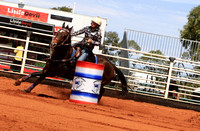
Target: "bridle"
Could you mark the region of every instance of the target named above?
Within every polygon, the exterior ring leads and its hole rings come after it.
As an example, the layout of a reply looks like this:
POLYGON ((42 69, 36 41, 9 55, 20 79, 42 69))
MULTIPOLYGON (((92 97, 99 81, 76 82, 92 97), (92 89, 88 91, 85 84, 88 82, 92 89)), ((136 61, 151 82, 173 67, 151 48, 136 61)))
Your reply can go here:
POLYGON ((51 43, 51 48, 55 48, 57 46, 70 45, 71 45, 71 43, 67 44, 64 43, 69 39, 70 35, 70 33, 71 33, 69 29, 63 28, 61 30, 60 29, 58 33, 61 31, 65 31, 63 32, 67 33, 67 37, 63 40, 61 44, 58 45, 58 43, 51 43))
POLYGON ((67 34, 68 32, 68 35, 60 45, 71 45, 71 43, 69 44, 65 44, 65 42, 69 39, 70 33, 71 33, 69 29, 64 28, 64 30, 67 34))

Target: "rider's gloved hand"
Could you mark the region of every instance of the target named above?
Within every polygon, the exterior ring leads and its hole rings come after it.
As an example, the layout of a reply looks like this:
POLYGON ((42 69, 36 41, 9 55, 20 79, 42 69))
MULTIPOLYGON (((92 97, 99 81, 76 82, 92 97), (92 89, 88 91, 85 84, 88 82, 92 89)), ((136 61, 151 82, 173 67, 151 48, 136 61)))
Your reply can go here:
POLYGON ((90 43, 92 43, 93 42, 91 38, 89 38, 87 42, 90 43))

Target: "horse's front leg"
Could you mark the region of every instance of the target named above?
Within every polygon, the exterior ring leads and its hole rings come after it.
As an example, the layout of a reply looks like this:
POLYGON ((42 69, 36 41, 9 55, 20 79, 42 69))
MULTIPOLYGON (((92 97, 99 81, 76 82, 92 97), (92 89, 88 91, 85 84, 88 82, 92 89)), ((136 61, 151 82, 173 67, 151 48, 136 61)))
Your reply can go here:
POLYGON ((16 80, 14 84, 16 86, 18 86, 22 83, 20 82, 24 82, 29 79, 29 78, 43 75, 43 73, 41 72, 35 72, 33 73, 32 73, 26 76, 23 76, 23 77, 16 80))
POLYGON ((34 88, 36 86, 40 83, 43 81, 41 80, 44 80, 46 76, 44 73, 43 75, 38 78, 32 85, 25 90, 22 90, 26 92, 26 93, 30 93, 34 88))

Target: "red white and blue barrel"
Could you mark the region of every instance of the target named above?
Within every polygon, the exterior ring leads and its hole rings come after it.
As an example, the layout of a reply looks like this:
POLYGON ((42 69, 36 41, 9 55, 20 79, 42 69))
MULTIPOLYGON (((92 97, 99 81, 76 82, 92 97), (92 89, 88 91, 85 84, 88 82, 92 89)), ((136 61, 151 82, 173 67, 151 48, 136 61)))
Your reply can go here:
POLYGON ((78 60, 76 65, 75 74, 73 81, 70 98, 69 101, 72 102, 86 104, 97 104, 98 100, 98 96, 100 92, 100 90, 102 79, 104 69, 104 65, 87 62, 78 60))

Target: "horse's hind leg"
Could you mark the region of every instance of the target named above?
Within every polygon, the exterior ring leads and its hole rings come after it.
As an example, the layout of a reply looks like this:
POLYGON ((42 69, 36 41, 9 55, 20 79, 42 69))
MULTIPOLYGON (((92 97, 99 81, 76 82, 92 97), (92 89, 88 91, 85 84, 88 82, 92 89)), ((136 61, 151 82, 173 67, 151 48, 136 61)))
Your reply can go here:
POLYGON ((33 90, 35 86, 37 86, 40 82, 41 84, 41 81, 45 79, 46 76, 44 75, 40 76, 36 81, 37 82, 35 82, 29 87, 25 90, 24 91, 28 93, 32 92, 30 91, 33 90))
POLYGON ((100 91, 100 93, 98 97, 98 103, 100 101, 102 97, 104 92, 105 92, 105 88, 104 90, 103 86, 101 86, 100 91))
POLYGON ((32 73, 28 75, 23 77, 16 80, 14 84, 15 86, 19 86, 21 83, 22 82, 23 82, 29 79, 29 78, 43 75, 43 73, 41 72, 36 72, 32 73))

